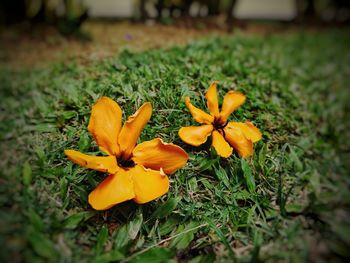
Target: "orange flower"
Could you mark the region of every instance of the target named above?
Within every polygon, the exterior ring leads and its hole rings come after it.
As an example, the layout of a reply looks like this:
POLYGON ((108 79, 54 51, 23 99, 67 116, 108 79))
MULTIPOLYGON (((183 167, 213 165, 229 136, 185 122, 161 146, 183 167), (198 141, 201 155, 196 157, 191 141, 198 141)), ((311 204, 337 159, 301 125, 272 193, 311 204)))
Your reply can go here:
POLYGON ((122 112, 118 104, 110 98, 101 97, 92 108, 90 121, 88 126, 88 130, 93 136, 101 151, 105 152, 109 156, 89 156, 73 150, 65 150, 65 153, 70 160, 81 166, 103 172, 111 174, 91 192, 88 199, 91 206, 97 210, 104 210, 124 201, 133 199, 137 203, 142 204, 153 200, 168 192, 169 186, 169 180, 167 174, 171 174, 183 166, 184 166, 188 159, 187 153, 179 146, 169 143, 165 143, 158 138, 135 145, 142 130, 150 119, 152 112, 152 105, 148 102, 143 104, 135 114, 129 117, 122 128, 122 112))
POLYGON ((236 150, 241 157, 247 157, 253 155, 253 143, 259 141, 262 137, 262 135, 257 127, 256 127, 250 122, 243 123, 239 122, 228 122, 228 118, 230 114, 245 102, 246 98, 242 93, 234 91, 230 91, 225 95, 220 113, 219 111, 216 82, 213 82, 206 93, 207 104, 210 114, 208 114, 192 105, 189 97, 185 97, 185 103, 195 121, 204 125, 200 126, 196 126, 182 127, 179 131, 180 138, 185 142, 193 146, 198 146, 206 142, 208 137, 212 134, 212 144, 218 155, 227 158, 232 154, 232 150, 231 146, 236 150))

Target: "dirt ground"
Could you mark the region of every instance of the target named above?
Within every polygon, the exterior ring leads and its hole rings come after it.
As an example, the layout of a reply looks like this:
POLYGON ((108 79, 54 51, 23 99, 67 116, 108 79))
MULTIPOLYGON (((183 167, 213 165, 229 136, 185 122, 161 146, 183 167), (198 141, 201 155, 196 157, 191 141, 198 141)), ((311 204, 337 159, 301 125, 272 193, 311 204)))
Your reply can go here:
MULTIPOLYGON (((90 41, 83 41, 76 38, 67 38, 60 35, 54 28, 39 26, 33 27, 27 24, 19 25, 4 29, 0 34, 0 62, 14 68, 22 68, 43 66, 51 62, 61 62, 74 60, 80 63, 87 63, 95 61, 115 55, 122 50, 126 48, 132 51, 140 51, 157 48, 165 48, 177 45, 184 45, 194 40, 215 35, 223 35, 228 34, 225 30, 217 27, 191 28, 183 26, 152 24, 152 25, 123 22, 89 21, 83 25, 83 31, 89 34, 92 40, 90 41)), ((281 25, 250 25, 237 30, 244 33, 253 34, 266 34, 277 31, 281 32, 285 28, 281 25)))

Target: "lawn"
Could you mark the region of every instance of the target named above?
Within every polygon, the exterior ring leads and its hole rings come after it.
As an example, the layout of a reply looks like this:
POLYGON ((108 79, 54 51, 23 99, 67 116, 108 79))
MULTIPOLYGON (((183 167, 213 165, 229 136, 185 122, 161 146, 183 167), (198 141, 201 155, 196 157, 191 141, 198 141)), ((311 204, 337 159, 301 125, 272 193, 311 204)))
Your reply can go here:
POLYGON ((322 32, 299 32, 268 36, 231 36, 199 40, 187 46, 133 53, 127 50, 112 58, 84 65, 75 62, 53 63, 41 68, 16 70, 4 64, 0 66, 1 97, 0 116, 1 161, 0 182, 0 258, 5 262, 208 262, 277 262, 341 262, 350 257, 350 224, 349 213, 350 199, 349 154, 350 150, 348 81, 350 72, 349 31, 329 30, 322 32), (65 158, 64 149, 75 149, 85 153, 97 153, 98 148, 87 130, 91 107, 100 96, 108 96, 116 100, 123 110, 123 118, 132 115, 146 100, 153 104, 153 116, 140 136, 140 142, 159 137, 168 142, 173 142, 184 148, 190 156, 187 165, 171 176, 171 187, 169 193, 156 200, 144 205, 126 202, 102 212, 92 210, 87 201, 88 193, 107 175, 79 167, 65 158), (242 159, 234 155, 227 159, 218 158, 215 152, 206 145, 196 148, 183 144, 177 133, 180 127, 195 124, 184 103, 184 96, 190 96, 197 107, 205 108, 205 92, 212 80, 217 80, 220 100, 231 89, 243 92, 247 97, 247 102, 232 115, 232 120, 254 122, 263 133, 263 139, 255 145, 255 153, 252 158, 242 159))

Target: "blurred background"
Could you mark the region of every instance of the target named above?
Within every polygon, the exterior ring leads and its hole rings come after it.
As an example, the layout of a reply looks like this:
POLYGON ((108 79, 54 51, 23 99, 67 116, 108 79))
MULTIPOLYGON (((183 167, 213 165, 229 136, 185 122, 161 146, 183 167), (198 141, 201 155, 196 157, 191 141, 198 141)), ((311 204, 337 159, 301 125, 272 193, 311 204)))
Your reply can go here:
POLYGON ((140 50, 183 44, 200 37, 211 35, 229 34, 236 31, 257 34, 268 34, 298 27, 316 29, 321 29, 327 27, 341 27, 349 24, 350 18, 350 1, 344 0, 199 0, 102 0, 98 1, 88 0, 5 0, 0 3, 0 29, 1 61, 16 66, 20 60, 19 66, 38 64, 46 61, 76 58, 89 61, 107 57, 123 49, 140 50))

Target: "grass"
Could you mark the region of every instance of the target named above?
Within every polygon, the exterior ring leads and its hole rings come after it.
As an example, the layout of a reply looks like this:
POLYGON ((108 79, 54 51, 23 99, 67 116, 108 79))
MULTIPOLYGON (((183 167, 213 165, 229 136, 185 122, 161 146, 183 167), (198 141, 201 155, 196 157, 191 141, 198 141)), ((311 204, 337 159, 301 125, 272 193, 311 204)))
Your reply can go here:
POLYGON ((334 30, 321 33, 295 33, 281 36, 259 37, 227 37, 198 41, 184 48, 161 49, 136 54, 124 51, 120 56, 91 65, 80 65, 73 62, 52 65, 43 69, 14 71, 2 64, 0 73, 1 89, 0 134, 1 142, 0 255, 3 261, 56 262, 229 262, 287 261, 292 262, 341 262, 350 257, 349 194, 349 99, 347 85, 350 69, 348 48, 350 39, 344 32, 334 30), (128 201, 105 212, 92 211, 87 202, 87 195, 106 175, 75 166, 64 157, 63 149, 70 148, 86 153, 94 153, 98 150, 87 129, 91 106, 102 94, 114 99, 122 106, 124 118, 130 115, 147 100, 153 103, 153 116, 142 133, 140 141, 161 137, 164 141, 179 144, 191 155, 188 164, 171 177, 171 191, 157 200, 141 206, 128 201), (226 160, 218 158, 214 152, 206 147, 193 148, 181 142, 177 134, 179 127, 195 124, 182 100, 187 94, 198 107, 205 108, 204 94, 211 80, 218 80, 221 100, 226 91, 233 89, 241 91, 247 95, 247 102, 233 114, 232 120, 253 120, 265 137, 255 145, 255 156, 243 161, 235 155, 226 160))

